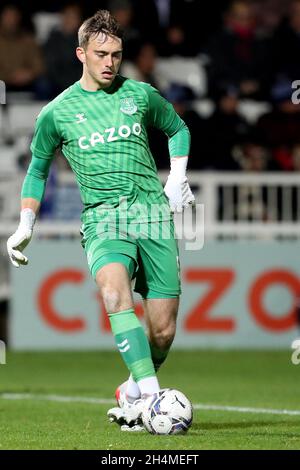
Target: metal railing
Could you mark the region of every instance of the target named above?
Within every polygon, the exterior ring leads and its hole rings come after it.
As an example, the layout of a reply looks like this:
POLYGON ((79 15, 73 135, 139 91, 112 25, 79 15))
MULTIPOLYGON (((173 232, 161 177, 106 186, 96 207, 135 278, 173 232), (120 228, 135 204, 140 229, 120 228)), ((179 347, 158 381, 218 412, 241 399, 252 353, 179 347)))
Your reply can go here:
MULTIPOLYGON (((205 236, 220 237, 265 237, 269 238, 284 237, 300 237, 300 175, 293 173, 288 174, 282 173, 199 172, 189 171, 188 175, 190 184, 195 194, 197 203, 204 204, 205 218, 205 236)), ((20 190, 24 175, 4 178, 1 174, 0 183, 0 237, 6 237, 15 230, 19 215, 19 206, 20 190)), ((42 220, 37 223, 36 230, 39 235, 57 235, 74 236, 78 235, 80 222, 78 219, 70 221, 54 220, 42 220)), ((58 181, 59 186, 76 184, 72 172, 61 172, 58 181)), ((159 175, 162 182, 166 181, 169 171, 160 171, 159 175)))

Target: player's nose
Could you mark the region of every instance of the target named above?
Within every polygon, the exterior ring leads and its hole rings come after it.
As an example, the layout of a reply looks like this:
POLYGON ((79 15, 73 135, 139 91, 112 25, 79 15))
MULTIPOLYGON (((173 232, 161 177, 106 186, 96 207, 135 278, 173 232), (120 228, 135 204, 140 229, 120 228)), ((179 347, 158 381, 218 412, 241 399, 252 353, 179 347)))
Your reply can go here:
POLYGON ((112 57, 111 55, 107 55, 106 57, 105 66, 110 67, 112 67, 113 63, 112 57))

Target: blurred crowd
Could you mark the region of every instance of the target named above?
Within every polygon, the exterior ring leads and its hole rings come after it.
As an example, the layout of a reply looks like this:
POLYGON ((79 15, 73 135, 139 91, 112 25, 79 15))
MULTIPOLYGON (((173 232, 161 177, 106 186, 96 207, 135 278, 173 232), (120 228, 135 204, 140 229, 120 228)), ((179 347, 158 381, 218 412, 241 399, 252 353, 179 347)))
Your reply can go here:
MULTIPOLYGON (((160 91, 171 102, 190 128, 192 140, 190 168, 197 170, 300 171, 300 106, 292 102, 292 82, 300 79, 300 0, 240 0, 220 3, 195 0, 102 0, 85 5, 81 3, 43 2, 43 10, 57 18, 57 22, 45 37, 39 37, 32 19, 41 9, 32 5, 7 4, 2 7, 0 15, 0 79, 6 83, 8 92, 31 92, 35 99, 49 101, 81 77, 81 66, 74 53, 77 43, 77 31, 83 20, 100 8, 108 8, 124 28, 124 63, 121 73, 132 78, 148 82, 159 89, 160 83, 156 67, 158 58, 184 57, 189 58, 201 58, 206 75, 207 90, 204 96, 197 96, 193 89, 174 80, 166 89, 160 91), (268 110, 251 123, 240 111, 240 103, 245 100, 268 104, 268 110), (213 103, 213 111, 207 116, 200 115, 193 103, 206 98, 213 103)), ((169 168, 169 160, 166 138, 154 130, 150 130, 149 135, 151 146, 159 168, 169 168)))

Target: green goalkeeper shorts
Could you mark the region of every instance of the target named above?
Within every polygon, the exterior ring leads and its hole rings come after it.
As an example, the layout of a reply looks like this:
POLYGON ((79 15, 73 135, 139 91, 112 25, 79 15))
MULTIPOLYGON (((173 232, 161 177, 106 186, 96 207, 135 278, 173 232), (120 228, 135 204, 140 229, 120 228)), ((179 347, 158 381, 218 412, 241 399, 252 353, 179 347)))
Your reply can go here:
POLYGON ((81 226, 81 243, 86 252, 89 268, 94 279, 97 273, 103 266, 113 262, 119 262, 125 265, 131 279, 135 279, 134 291, 140 293, 143 298, 167 298, 177 297, 181 294, 180 277, 180 269, 178 249, 173 220, 160 222, 131 225, 130 229, 123 230, 112 226, 103 228, 99 223, 91 221, 81 226))

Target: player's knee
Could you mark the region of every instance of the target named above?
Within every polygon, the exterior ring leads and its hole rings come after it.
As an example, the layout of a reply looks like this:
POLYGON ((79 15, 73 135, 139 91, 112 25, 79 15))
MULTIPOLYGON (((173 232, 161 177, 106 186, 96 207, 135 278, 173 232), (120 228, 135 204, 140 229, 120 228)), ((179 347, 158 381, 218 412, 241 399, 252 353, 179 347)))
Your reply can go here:
POLYGON ((110 287, 103 287, 101 291, 104 304, 107 312, 112 313, 118 312, 132 307, 131 302, 130 296, 123 292, 123 294, 118 288, 110 287))
POLYGON ((152 332, 152 336, 151 341, 157 348, 164 350, 166 350, 170 348, 174 339, 176 331, 176 325, 177 324, 173 323, 163 328, 159 328, 152 332))

